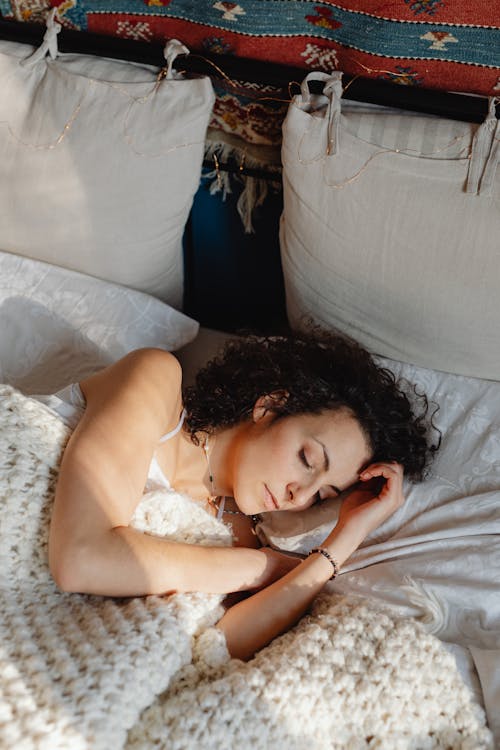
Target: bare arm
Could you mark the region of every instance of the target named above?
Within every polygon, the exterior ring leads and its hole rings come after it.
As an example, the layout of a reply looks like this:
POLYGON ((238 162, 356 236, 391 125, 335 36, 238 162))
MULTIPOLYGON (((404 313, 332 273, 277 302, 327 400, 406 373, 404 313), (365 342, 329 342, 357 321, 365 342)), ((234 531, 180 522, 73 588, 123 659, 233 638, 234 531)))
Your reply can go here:
POLYGON ((115 596, 130 596, 192 590, 223 593, 257 587, 266 584, 282 572, 275 557, 264 550, 240 548, 208 548, 174 543, 142 533, 129 527, 129 523, 143 490, 151 458, 161 435, 176 424, 181 408, 181 369, 173 356, 159 350, 143 350, 133 353, 81 384, 88 403, 86 411, 69 442, 61 466, 49 536, 49 565, 56 581, 63 590, 115 596))
MULTIPOLYGON (((230 653, 237 658, 248 659, 273 639, 293 626, 306 611, 332 574, 332 564, 319 553, 307 558, 293 570, 264 589, 229 609, 217 626, 223 630, 230 653)), ((403 503, 402 483, 403 471, 398 464, 379 463, 371 466, 361 477, 365 481, 382 476, 386 481, 379 493, 374 492, 370 483, 355 490, 344 501, 337 525, 322 546, 327 549, 340 566, 345 562, 370 532, 377 527, 403 503)))

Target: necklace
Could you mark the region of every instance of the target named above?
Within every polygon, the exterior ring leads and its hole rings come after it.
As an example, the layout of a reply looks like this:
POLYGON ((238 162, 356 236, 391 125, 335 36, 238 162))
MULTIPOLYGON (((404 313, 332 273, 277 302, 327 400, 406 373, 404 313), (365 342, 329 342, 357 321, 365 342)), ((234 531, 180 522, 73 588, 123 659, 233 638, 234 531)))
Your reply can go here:
POLYGON ((209 455, 210 450, 209 443, 209 435, 207 435, 204 442, 202 446, 204 453, 208 469, 209 480, 210 484, 211 494, 209 498, 209 502, 214 501, 217 496, 215 489, 214 476, 211 467, 209 455))
MULTIPOLYGON (((208 502, 217 512, 217 518, 221 519, 224 513, 232 515, 247 515, 239 510, 225 509, 226 496, 218 496, 215 487, 215 482, 213 473, 210 462, 210 444, 209 446, 210 437, 208 434, 202 446, 207 465, 211 493, 208 498, 208 502)), ((251 518, 254 524, 260 520, 257 515, 252 515, 251 518)))
POLYGON ((237 510, 237 511, 225 509, 225 497, 218 496, 215 487, 215 482, 213 473, 210 462, 210 436, 207 435, 202 446, 207 464, 211 493, 208 499, 209 504, 216 509, 218 518, 221 518, 224 513, 234 515, 244 515, 241 511, 237 510))

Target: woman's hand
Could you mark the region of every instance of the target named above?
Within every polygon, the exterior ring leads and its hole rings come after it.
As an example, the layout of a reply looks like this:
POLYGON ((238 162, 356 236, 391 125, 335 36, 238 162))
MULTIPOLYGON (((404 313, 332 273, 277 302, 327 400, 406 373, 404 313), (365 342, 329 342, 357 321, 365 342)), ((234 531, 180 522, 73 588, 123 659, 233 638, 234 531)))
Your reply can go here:
POLYGON ((343 502, 340 511, 337 525, 325 542, 325 545, 337 544, 340 534, 351 542, 353 552, 368 535, 386 520, 404 503, 403 486, 403 467, 395 462, 377 462, 367 467, 360 475, 360 482, 350 493, 343 502))

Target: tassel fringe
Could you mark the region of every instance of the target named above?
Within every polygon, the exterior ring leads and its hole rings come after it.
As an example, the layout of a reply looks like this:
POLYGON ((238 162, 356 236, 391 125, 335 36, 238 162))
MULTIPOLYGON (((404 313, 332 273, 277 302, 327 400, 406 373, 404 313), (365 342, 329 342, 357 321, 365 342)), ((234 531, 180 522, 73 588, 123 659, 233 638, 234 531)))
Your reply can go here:
POLYGON ((214 162, 214 169, 204 173, 204 177, 212 181, 209 188, 210 195, 214 195, 221 192, 223 202, 231 194, 235 183, 243 184, 243 189, 237 202, 237 210, 242 222, 246 234, 254 233, 253 219, 255 210, 262 206, 270 191, 276 192, 281 190, 281 169, 275 165, 270 165, 253 157, 243 150, 229 144, 208 142, 205 151, 205 159, 214 162), (224 165, 231 162, 250 168, 269 171, 270 178, 259 178, 241 173, 231 173, 219 168, 220 164, 224 165), (275 169, 276 175, 275 180, 272 173, 275 169))

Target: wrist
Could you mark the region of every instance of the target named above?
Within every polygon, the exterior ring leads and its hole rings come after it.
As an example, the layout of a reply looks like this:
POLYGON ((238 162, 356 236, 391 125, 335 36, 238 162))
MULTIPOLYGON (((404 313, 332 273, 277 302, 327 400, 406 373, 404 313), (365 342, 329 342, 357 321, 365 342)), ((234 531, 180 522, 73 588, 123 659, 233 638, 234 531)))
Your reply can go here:
POLYGON ((344 527, 337 526, 321 546, 334 558, 339 566, 342 566, 358 547, 362 540, 358 540, 357 535, 353 535, 349 530, 344 527))
POLYGON ((337 560, 330 553, 325 547, 314 547, 309 553, 308 557, 312 555, 320 555, 330 564, 331 568, 329 580, 334 580, 337 576, 339 572, 339 564, 337 560))

